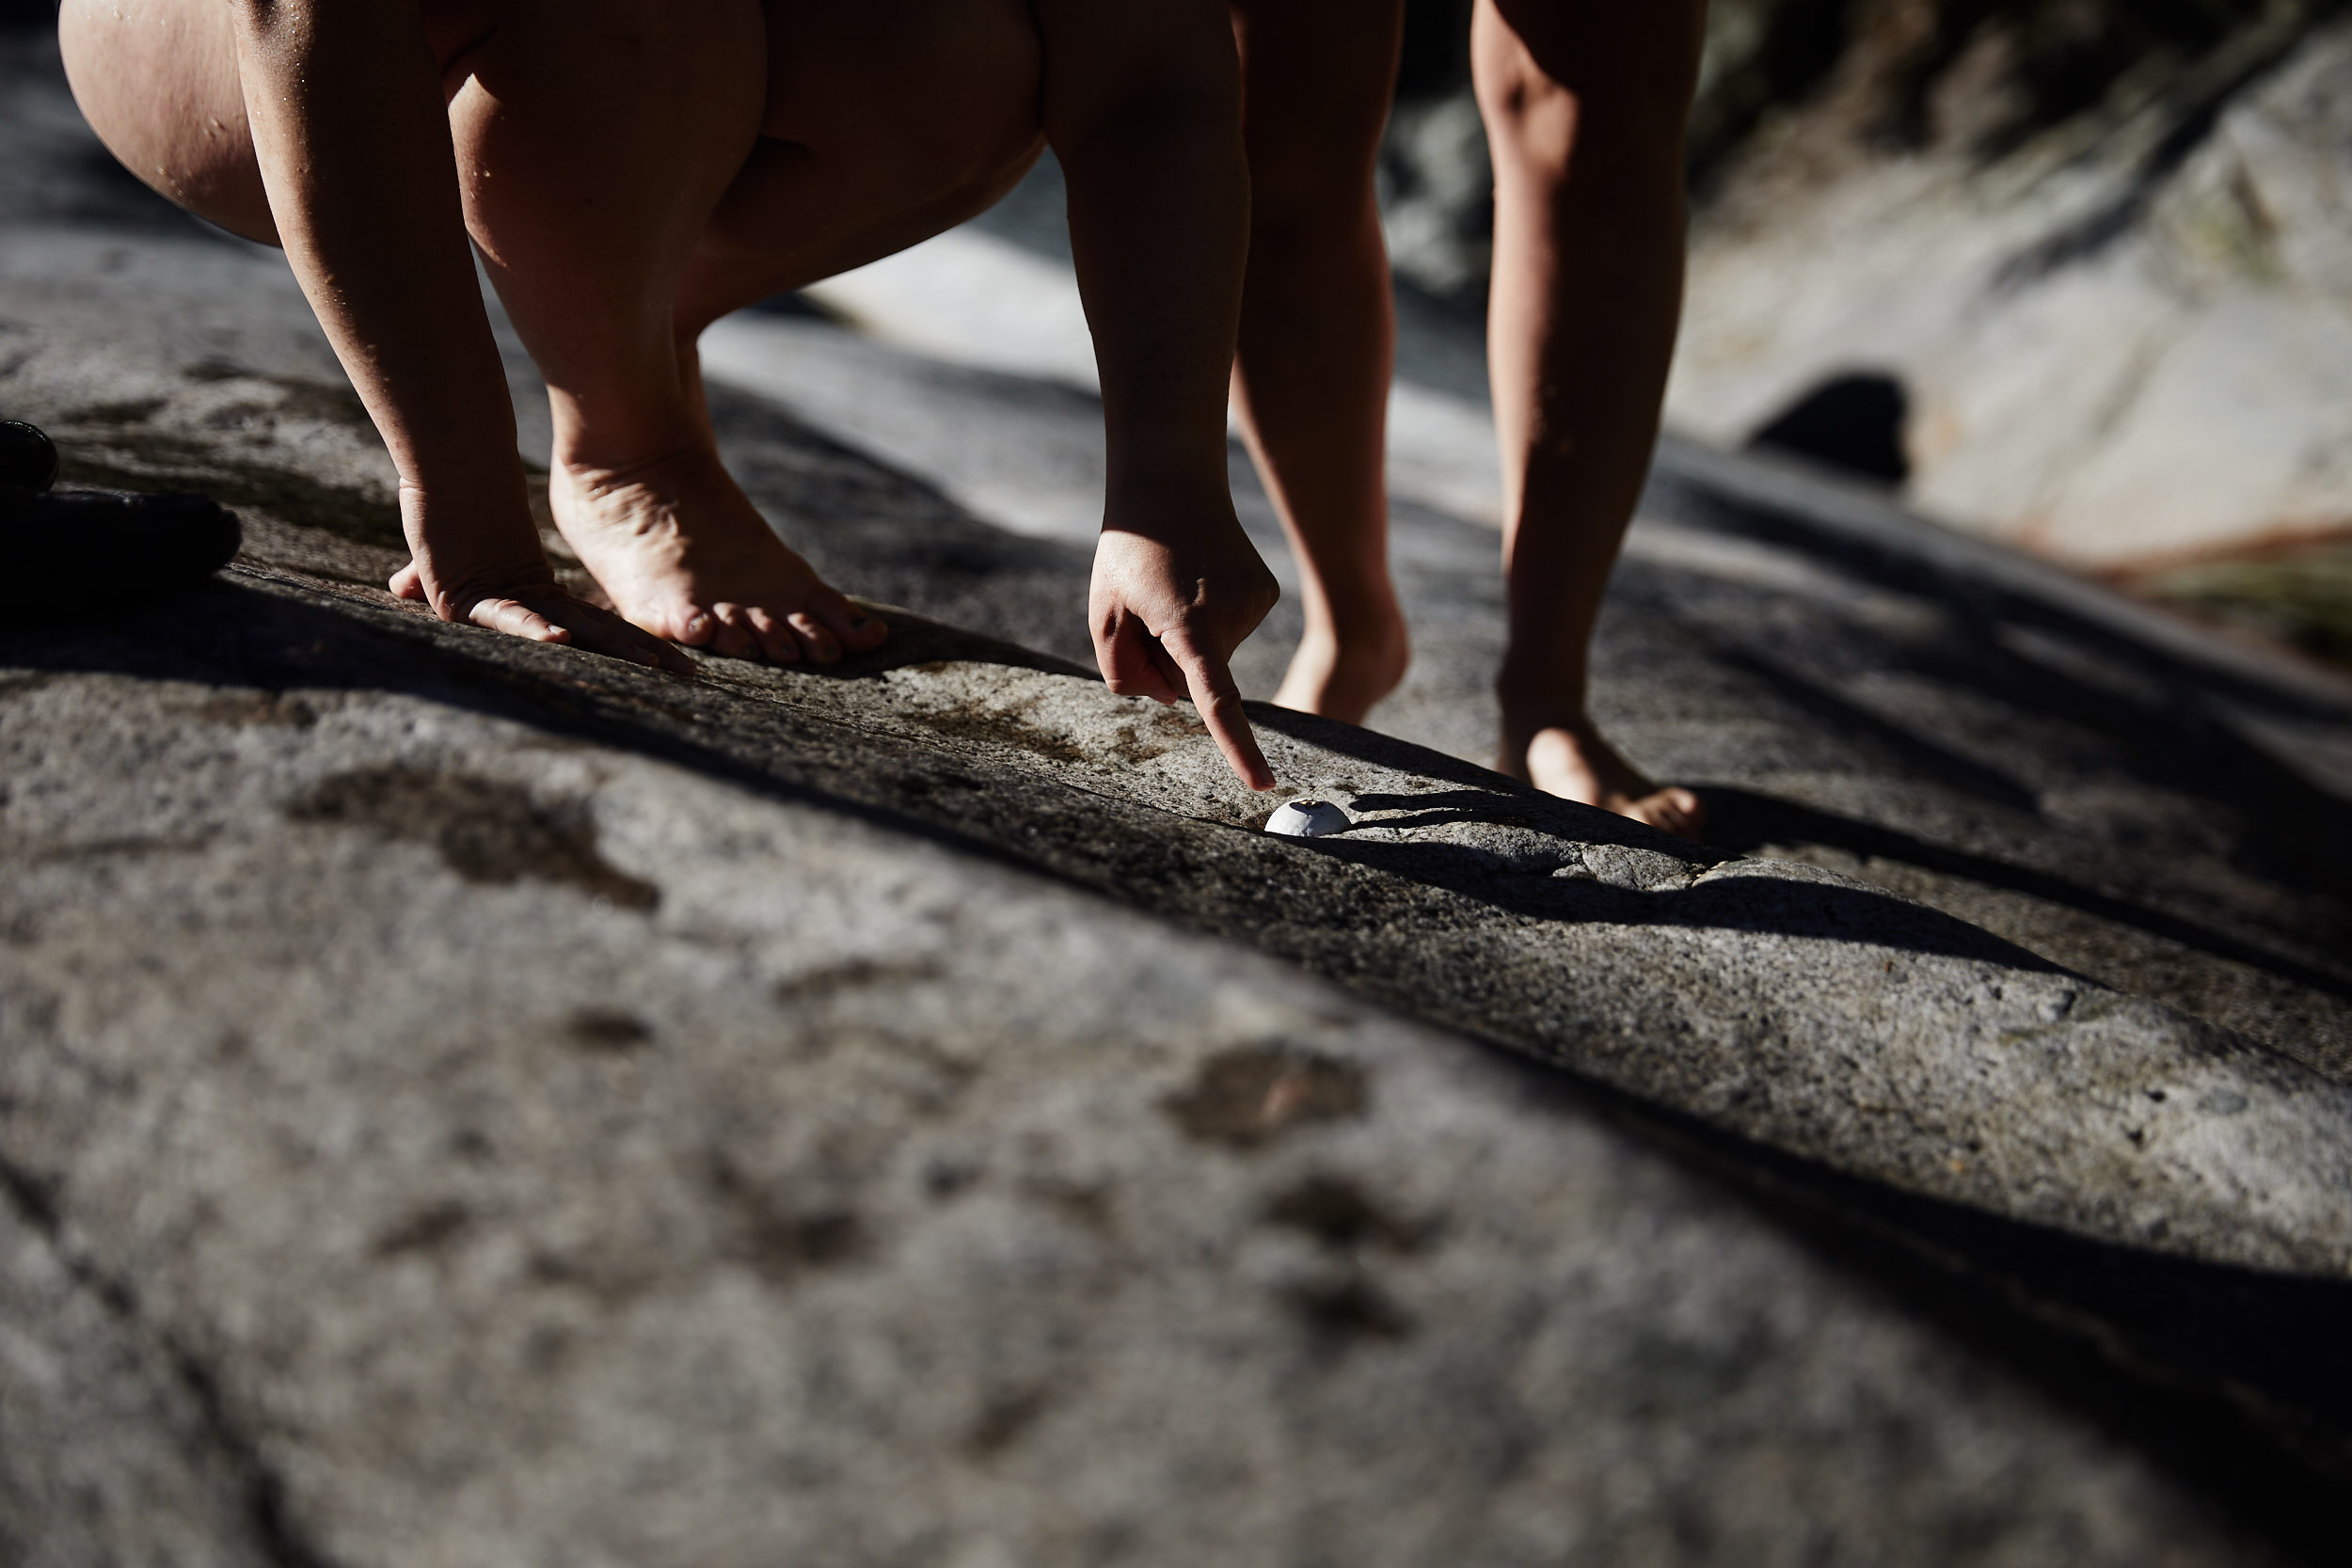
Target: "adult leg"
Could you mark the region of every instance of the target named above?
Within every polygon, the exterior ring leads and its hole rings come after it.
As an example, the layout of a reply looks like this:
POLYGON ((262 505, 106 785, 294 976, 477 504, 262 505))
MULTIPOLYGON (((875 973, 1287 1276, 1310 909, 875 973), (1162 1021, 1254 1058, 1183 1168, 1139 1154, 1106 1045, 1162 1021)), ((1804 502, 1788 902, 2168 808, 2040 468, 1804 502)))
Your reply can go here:
POLYGON ((1605 585, 1652 456, 1680 304, 1686 240, 1682 173, 1685 127, 1704 31, 1705 0, 1661 0, 1634 7, 1607 0, 1480 0, 1473 22, 1473 72, 1496 171, 1497 214, 1488 343, 1494 401, 1503 465, 1510 643, 1496 685, 1503 712, 1498 768, 1546 789, 1694 837, 1702 827, 1698 799, 1687 789, 1658 789, 1607 743, 1587 713, 1588 653, 1605 585))
POLYGON ((1244 67, 1246 144, 1252 187, 1251 234, 1232 394, 1247 440, 1301 565, 1306 630, 1275 701, 1282 705, 1359 722, 1401 680, 1409 656, 1406 625, 1389 576, 1383 456, 1386 404, 1393 360, 1393 304, 1374 188, 1375 161, 1395 76, 1403 14, 1402 0, 1237 0, 1232 12, 1244 67))

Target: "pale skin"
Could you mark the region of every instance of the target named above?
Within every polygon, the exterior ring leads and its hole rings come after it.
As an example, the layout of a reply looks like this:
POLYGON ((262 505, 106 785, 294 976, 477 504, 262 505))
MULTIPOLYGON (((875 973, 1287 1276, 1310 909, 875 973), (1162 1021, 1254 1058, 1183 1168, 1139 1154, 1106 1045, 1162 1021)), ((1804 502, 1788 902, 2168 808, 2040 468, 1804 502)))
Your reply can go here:
MULTIPOLYGON (((1472 71, 1496 170, 1495 258, 1488 322, 1489 362, 1502 467, 1509 641, 1496 686, 1502 715, 1495 766, 1543 789, 1696 838, 1704 829, 1701 802, 1691 790, 1655 785, 1609 744, 1588 714, 1589 651, 1606 581, 1637 501, 1653 446, 1679 309, 1684 255, 1683 136, 1704 30, 1705 0, 1480 0, 1472 25, 1472 71)), ((1379 492, 1382 403, 1394 326, 1371 181, 1403 13, 1399 0, 1244 0, 1235 7, 1243 55, 1255 214, 1234 393, 1247 433, 1304 564, 1307 634, 1276 701, 1357 722, 1403 678, 1406 633, 1385 566, 1385 499, 1379 492)))
POLYGON ((1271 609, 1278 589, 1234 518, 1224 478, 1224 404, 1239 319, 1248 209, 1236 65, 1223 0, 863 0, 855 7, 763 0, 68 0, 60 33, 76 98, 106 144, 142 179, 223 228, 280 245, 392 455, 413 562, 390 585, 448 619, 686 671, 675 642, 739 657, 826 662, 878 645, 887 633, 779 541, 718 461, 692 343, 718 315, 915 243, 993 202, 1051 144, 1068 176, 1073 249, 1102 373, 1109 482, 1089 614, 1103 674, 1116 691, 1194 703, 1236 776, 1255 789, 1274 785, 1227 668, 1232 651, 1271 609), (511 405, 472 269, 476 250, 551 391, 550 500, 556 523, 618 612, 581 603, 556 585, 529 515, 511 405))

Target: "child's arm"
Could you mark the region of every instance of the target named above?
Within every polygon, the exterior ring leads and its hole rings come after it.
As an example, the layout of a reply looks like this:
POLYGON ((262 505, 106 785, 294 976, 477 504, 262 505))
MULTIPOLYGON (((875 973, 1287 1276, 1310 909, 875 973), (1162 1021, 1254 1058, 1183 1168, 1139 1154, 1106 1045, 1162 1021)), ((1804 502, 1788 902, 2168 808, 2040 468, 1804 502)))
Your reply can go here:
POLYGON ((528 509, 511 404, 472 267, 439 72, 423 39, 417 0, 235 0, 237 55, 258 160, 279 236, 301 287, 386 441, 399 472, 403 522, 429 601, 444 620, 463 620, 538 641, 567 641, 644 663, 691 669, 676 651, 611 614, 573 599, 555 584, 528 509))
POLYGON ((1241 134, 1238 64, 1225 0, 1034 0, 1044 44, 1043 124, 1068 182, 1070 224, 1079 279, 1102 374, 1109 483, 1089 615, 1100 664, 1113 690, 1172 700, 1189 694, 1236 774, 1254 789, 1276 783, 1252 736, 1227 662, 1276 601, 1279 590, 1235 519, 1227 481, 1226 396, 1236 337, 1247 238, 1248 185, 1241 134))

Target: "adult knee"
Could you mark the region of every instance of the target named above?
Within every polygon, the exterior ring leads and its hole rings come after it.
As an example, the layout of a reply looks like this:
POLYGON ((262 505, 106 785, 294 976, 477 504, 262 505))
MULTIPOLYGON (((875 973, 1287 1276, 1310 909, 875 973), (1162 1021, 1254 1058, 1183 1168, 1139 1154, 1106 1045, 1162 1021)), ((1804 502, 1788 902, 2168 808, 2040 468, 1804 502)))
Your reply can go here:
POLYGON ((1502 155, 1541 174, 1645 182, 1678 171, 1704 35, 1704 0, 1667 0, 1629 7, 1608 0, 1481 0, 1472 28, 1473 87, 1491 138, 1502 155))
POLYGON ((1374 172, 1395 77, 1402 7, 1393 0, 1239 0, 1234 8, 1243 63, 1246 139, 1253 200, 1253 244, 1343 231, 1372 208, 1374 172))

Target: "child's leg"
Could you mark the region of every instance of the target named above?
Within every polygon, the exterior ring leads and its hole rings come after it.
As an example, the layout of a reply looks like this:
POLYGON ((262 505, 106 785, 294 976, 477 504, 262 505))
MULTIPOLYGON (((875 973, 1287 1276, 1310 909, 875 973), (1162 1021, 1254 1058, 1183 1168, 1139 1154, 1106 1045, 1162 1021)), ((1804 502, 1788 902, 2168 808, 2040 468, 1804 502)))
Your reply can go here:
POLYGON ((1359 722, 1401 680, 1409 656, 1406 626, 1389 577, 1383 455, 1386 404, 1393 356, 1393 306, 1374 188, 1374 166, 1396 69, 1402 22, 1402 0, 1237 0, 1232 9, 1244 64, 1246 135, 1252 189, 1251 237, 1233 393, 1246 436, 1301 564, 1306 631, 1275 702, 1286 706, 1359 722))
MULTIPOLYGON (((704 326, 726 311, 916 243, 985 205, 1010 185, 1036 151, 1039 55, 1034 25, 1020 0, 869 0, 856 7, 767 0, 757 135, 735 158, 711 162, 729 175, 719 189, 696 187, 691 245, 663 250, 658 289, 662 319, 632 320, 624 349, 584 356, 602 377, 579 397, 546 358, 558 420, 550 500, 567 540, 630 619, 686 641, 708 639, 720 652, 827 659, 880 642, 882 634, 780 544, 716 462, 691 344, 704 326)), ((559 184, 568 161, 560 153, 572 114, 609 127, 609 104, 566 81, 539 117, 550 164, 535 179, 559 184)), ((545 314, 550 338, 568 334, 576 307, 561 296, 545 314)), ((582 234, 552 233, 558 256, 599 227, 583 210, 582 234)), ((528 341, 533 331, 502 277, 500 287, 528 341)), ((646 169, 648 194, 677 187, 658 167, 646 169)))
MULTIPOLYGON (((1002 191, 1034 150, 1036 44, 1025 7, 1009 13, 1021 28, 986 50, 947 24, 961 15, 1003 20, 1009 0, 905 0, 847 8, 870 24, 847 70, 830 76, 824 50, 847 47, 805 22, 824 9, 786 0, 662 1, 427 0, 423 30, 452 87, 451 119, 471 230, 553 394, 557 436, 551 499, 569 541, 625 613, 651 631, 730 653, 829 658, 883 635, 780 543, 717 463, 681 338, 723 310, 928 236, 1002 191), (913 51, 929 73, 893 72, 894 28, 963 52, 913 51), (976 190, 967 169, 993 156, 1005 166, 976 190), (769 91, 768 59, 783 51, 785 93, 769 91), (821 126, 812 144, 784 144, 762 133, 797 134, 821 126), (892 126, 929 126, 929 138, 891 140, 892 126), (829 105, 806 82, 836 88, 829 105)), ((69 0, 63 28, 69 68, 91 122, 134 172, 207 218, 265 242, 276 239, 245 119, 226 8, 203 0, 69 0)))
POLYGON ((758 141, 703 230, 677 300, 679 335, 687 337, 734 309, 890 254, 932 236, 991 205, 1025 174, 1042 147, 1039 102, 1043 60, 1026 0, 862 0, 858 5, 768 0, 767 94, 758 141))
POLYGON ((700 408, 698 338, 711 323, 733 311, 909 247, 984 211, 1016 184, 1043 149, 1040 117, 1041 49, 1026 0, 875 0, 850 7, 770 0, 768 103, 759 141, 711 216, 680 284, 675 326, 683 372, 700 408))
POLYGON ((722 467, 678 360, 674 324, 676 292, 711 214, 754 150, 766 108, 767 24, 755 0, 498 0, 496 27, 453 67, 468 76, 450 107, 469 225, 502 301, 549 386, 555 435, 548 496, 559 528, 622 614, 655 634, 727 654, 824 661, 880 641, 883 633, 783 544, 722 467))
POLYGON ((1606 807, 1690 837, 1701 831, 1700 803, 1692 792, 1650 784, 1601 737, 1586 711, 1588 652, 1606 581, 1649 465, 1678 315, 1686 239, 1682 177, 1684 132, 1704 29, 1704 0, 1629 8, 1604 0, 1480 0, 1473 25, 1473 72, 1497 171, 1497 226, 1489 330, 1490 365, 1503 463, 1510 642, 1497 686, 1504 719, 1498 767, 1553 793, 1606 807))
POLYGON ((231 14, 227 7, 199 0, 65 0, 58 16, 61 51, 72 91, 87 121, 124 166, 161 194, 215 225, 273 246, 278 239, 258 166, 239 81, 231 14))

